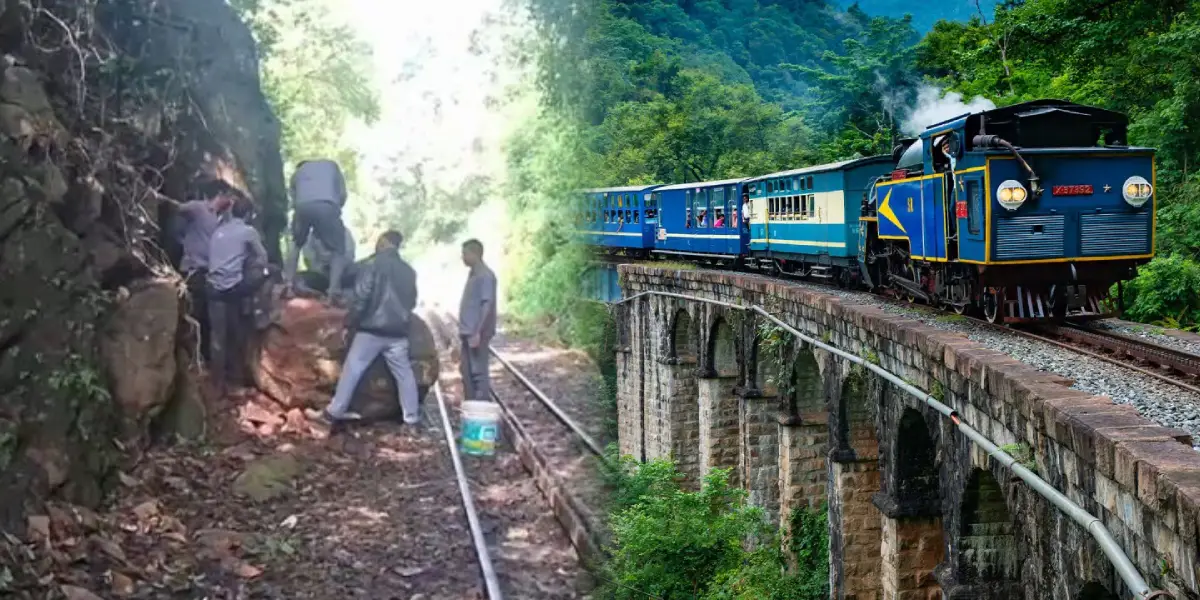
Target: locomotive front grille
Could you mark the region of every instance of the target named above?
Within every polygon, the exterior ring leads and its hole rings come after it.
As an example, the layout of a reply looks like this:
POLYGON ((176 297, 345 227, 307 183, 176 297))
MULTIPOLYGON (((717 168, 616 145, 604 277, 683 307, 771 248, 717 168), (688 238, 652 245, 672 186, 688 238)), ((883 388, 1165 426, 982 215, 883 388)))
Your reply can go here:
POLYGON ((1150 251, 1151 228, 1149 210, 1136 213, 1109 213, 1085 214, 1080 217, 1081 256, 1127 255, 1145 254, 1150 251))
POLYGON ((1064 257, 1065 220, 1063 215, 1036 215, 1003 219, 999 220, 996 226, 995 260, 1043 259, 1064 257))

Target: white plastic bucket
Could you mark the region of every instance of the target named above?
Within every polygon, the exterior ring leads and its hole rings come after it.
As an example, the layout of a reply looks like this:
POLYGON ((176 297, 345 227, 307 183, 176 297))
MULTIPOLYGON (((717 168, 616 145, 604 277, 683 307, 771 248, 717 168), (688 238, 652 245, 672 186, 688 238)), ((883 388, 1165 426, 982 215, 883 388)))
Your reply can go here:
POLYGON ((461 445, 462 453, 479 456, 490 456, 494 454, 495 446, 499 437, 500 425, 500 409, 498 404, 492 402, 478 401, 464 401, 462 405, 462 424, 461 445))

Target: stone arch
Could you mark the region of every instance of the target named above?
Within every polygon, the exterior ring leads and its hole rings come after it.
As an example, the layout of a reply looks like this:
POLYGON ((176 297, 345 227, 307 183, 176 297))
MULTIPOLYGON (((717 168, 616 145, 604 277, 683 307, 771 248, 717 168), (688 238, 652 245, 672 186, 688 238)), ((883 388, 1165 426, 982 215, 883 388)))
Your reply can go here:
POLYGON ((902 511, 924 513, 935 507, 940 507, 939 475, 936 461, 937 451, 924 418, 921 413, 907 406, 901 415, 896 440, 896 496, 902 511))
POLYGON ((880 391, 878 385, 860 369, 852 368, 849 374, 841 381, 834 418, 835 450, 841 460, 877 460, 879 456, 879 439, 876 429, 876 424, 880 391))
POLYGON ((826 425, 828 420, 826 410, 827 404, 825 386, 820 367, 815 355, 810 348, 801 346, 794 354, 791 363, 783 366, 790 369, 790 375, 785 384, 780 376, 775 379, 781 383, 776 392, 781 398, 786 416, 793 421, 802 420, 808 423, 826 425))
POLYGON ((723 317, 717 317, 709 331, 707 354, 707 368, 717 377, 737 377, 739 373, 737 339, 733 329, 723 317))
MULTIPOLYGON (((991 587, 998 593, 1011 594, 1013 590, 1001 590, 993 585, 999 582, 1019 582, 1019 561, 1013 523, 1002 487, 989 470, 974 468, 971 473, 965 487, 962 499, 961 524, 957 541, 958 583, 991 587)), ((993 595, 983 597, 1010 597, 993 595)))
POLYGON ((1119 600, 1118 596, 1109 590, 1103 585, 1097 582, 1089 582, 1082 586, 1078 593, 1075 593, 1074 600, 1119 600))
POLYGON ((692 318, 686 310, 681 308, 677 310, 673 319, 670 334, 669 356, 684 363, 697 361, 698 349, 692 318))

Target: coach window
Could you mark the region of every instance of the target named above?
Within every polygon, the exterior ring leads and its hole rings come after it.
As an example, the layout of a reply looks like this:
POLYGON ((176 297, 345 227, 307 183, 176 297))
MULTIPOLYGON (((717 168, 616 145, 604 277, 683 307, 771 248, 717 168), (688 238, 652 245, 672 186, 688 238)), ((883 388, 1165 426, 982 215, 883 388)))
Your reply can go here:
POLYGON ((712 206, 714 214, 713 219, 713 223, 715 227, 717 213, 718 214, 724 214, 725 210, 726 197, 725 194, 725 188, 716 188, 713 192, 712 206))
POLYGON ((812 177, 811 175, 807 177, 807 189, 811 191, 812 190, 814 189, 813 185, 813 175, 812 177))
POLYGON ((980 233, 981 225, 983 204, 981 198, 979 181, 975 180, 968 180, 966 183, 966 193, 968 200, 968 230, 969 234, 975 235, 980 233))
POLYGON ((727 228, 736 228, 740 206, 738 197, 736 193, 736 188, 731 186, 727 188, 726 195, 728 207, 726 211, 727 217, 726 222, 727 228))

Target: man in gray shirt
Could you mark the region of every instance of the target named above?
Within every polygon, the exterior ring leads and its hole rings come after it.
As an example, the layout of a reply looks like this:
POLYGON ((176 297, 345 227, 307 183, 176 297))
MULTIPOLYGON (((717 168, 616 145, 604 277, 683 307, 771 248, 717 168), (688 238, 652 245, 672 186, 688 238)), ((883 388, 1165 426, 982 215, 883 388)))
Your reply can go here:
POLYGON ((209 190, 208 200, 194 200, 178 205, 175 220, 175 235, 182 248, 180 271, 184 275, 188 291, 190 314, 199 326, 202 357, 209 359, 210 330, 208 320, 206 296, 206 279, 209 262, 209 245, 211 236, 218 223, 218 215, 231 205, 233 198, 222 189, 209 190))
POLYGON ((483 261, 483 244, 475 238, 465 242, 462 247, 462 259, 470 271, 460 303, 459 318, 459 332, 462 344, 460 367, 466 400, 489 401, 490 382, 489 377, 489 357, 488 346, 496 331, 496 298, 497 282, 494 274, 483 261))
POLYGON ((244 383, 246 362, 244 353, 248 334, 252 326, 248 319, 250 300, 267 278, 267 255, 258 231, 245 221, 251 217, 253 207, 247 199, 239 197, 231 209, 222 214, 218 225, 211 236, 209 250, 208 291, 209 319, 212 330, 210 355, 212 381, 221 395, 227 394, 229 383, 244 383))
POLYGON ((341 215, 347 196, 344 177, 337 163, 331 160, 323 159, 299 162, 291 180, 290 189, 294 210, 292 222, 292 241, 284 271, 284 280, 290 292, 297 271, 301 250, 307 243, 310 233, 314 233, 331 253, 329 297, 335 301, 339 299, 341 291, 342 273, 346 266, 344 245, 346 233, 341 215))

